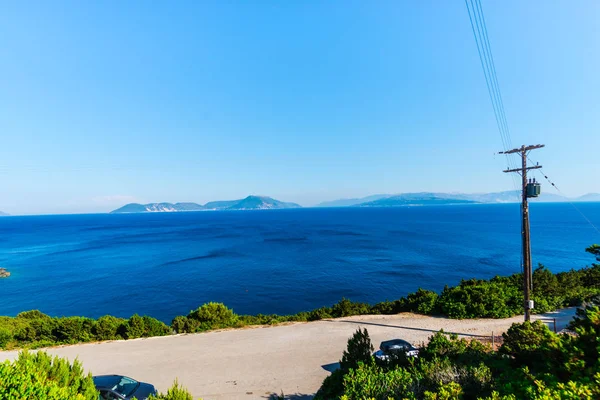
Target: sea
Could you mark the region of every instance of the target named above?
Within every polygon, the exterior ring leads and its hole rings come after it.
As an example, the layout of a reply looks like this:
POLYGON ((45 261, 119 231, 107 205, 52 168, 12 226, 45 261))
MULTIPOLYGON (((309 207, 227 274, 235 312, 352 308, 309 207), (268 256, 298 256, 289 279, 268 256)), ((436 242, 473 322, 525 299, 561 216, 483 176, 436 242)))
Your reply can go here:
MULTIPOLYGON (((521 225, 519 204, 478 204, 473 205, 420 206, 389 208, 315 208, 276 210, 160 213, 21 216, 0 218, 0 266, 10 271, 12 276, 0 280, 0 315, 14 316, 23 311, 36 309, 53 316, 77 315, 97 318, 107 314, 128 318, 132 314, 149 315, 168 323, 177 315, 184 315, 206 302, 222 302, 239 314, 289 314, 331 305, 343 298, 370 303, 396 299, 420 288, 439 291, 464 279, 508 275, 521 271, 521 225)), ((530 205, 532 256, 534 265, 541 263, 556 273, 590 265, 595 259, 584 248, 600 241, 600 233, 591 225, 600 226, 600 203, 535 203, 530 205)))

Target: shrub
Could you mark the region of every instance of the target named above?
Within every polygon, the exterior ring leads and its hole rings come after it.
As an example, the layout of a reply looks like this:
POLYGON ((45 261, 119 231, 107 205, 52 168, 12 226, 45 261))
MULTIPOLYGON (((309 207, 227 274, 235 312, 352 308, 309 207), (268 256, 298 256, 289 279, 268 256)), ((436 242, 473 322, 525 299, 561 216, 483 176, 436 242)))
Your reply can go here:
POLYGON ((405 299, 399 299, 401 300, 391 301, 386 300, 386 301, 375 304, 371 309, 371 314, 382 314, 386 315, 393 314, 397 314, 405 310, 405 299))
POLYGON ((6 348, 8 344, 12 340, 13 336, 12 334, 8 329, 0 327, 0 348, 6 348))
POLYGON ((345 298, 340 301, 331 307, 331 315, 336 318, 357 315, 361 315, 370 314, 371 308, 367 303, 353 302, 345 298))
POLYGON ((23 312, 17 315, 15 319, 17 330, 15 337, 19 340, 27 342, 32 342, 42 340, 50 340, 54 339, 53 332, 56 324, 54 319, 47 315, 37 310, 33 310, 31 311, 23 312))
POLYGON ((238 321, 238 316, 230 309, 221 303, 210 302, 210 303, 205 304, 190 313, 187 317, 189 319, 198 321, 200 325, 200 329, 203 330, 233 327, 238 321))
POLYGON ((147 316, 143 316, 142 318, 144 326, 144 332, 142 336, 144 337, 163 336, 167 335, 171 333, 171 329, 167 325, 160 321, 154 318, 147 316))
POLYGON ((176 316, 173 320, 171 324, 171 328, 177 333, 186 333, 185 327, 186 327, 187 318, 183 316, 176 316))
POLYGON ((135 314, 131 317, 130 317, 125 326, 125 330, 124 335, 125 339, 131 339, 143 337, 145 329, 144 324, 144 320, 139 315, 135 314))
POLYGON ((332 312, 331 308, 327 307, 322 307, 317 309, 310 312, 308 319, 308 321, 314 321, 323 319, 332 318, 332 312))
POLYGON ((161 393, 157 395, 149 397, 149 400, 194 400, 194 399, 190 392, 179 384, 176 379, 173 386, 169 388, 166 394, 161 393))
POLYGON ((347 348, 343 353, 342 358, 340 361, 340 368, 344 373, 351 369, 356 368, 359 362, 366 364, 372 363, 372 353, 374 349, 369 336, 367 329, 358 328, 351 338, 348 339, 347 348))
POLYGON ((81 365, 77 360, 71 365, 67 360, 56 357, 52 358, 46 353, 42 352, 32 353, 22 352, 14 362, 5 362, 0 365, 0 398, 4 400, 38 399, 55 400, 73 399, 78 400, 98 400, 98 393, 95 388, 90 374, 85 375, 81 365))
POLYGON ((460 285, 452 288, 445 287, 439 299, 438 304, 440 311, 451 318, 506 318, 517 314, 521 311, 522 305, 522 295, 518 286, 507 285, 499 282, 490 282, 475 280, 462 280, 460 285))
POLYGON ((447 334, 442 330, 430 337, 428 344, 420 350, 419 357, 429 360, 443 358, 447 358, 453 361, 457 361, 462 364, 471 365, 477 365, 481 362, 487 360, 491 348, 476 340, 469 340, 462 338, 458 338, 457 334, 447 334))
POLYGON ((186 318, 185 324, 184 327, 184 332, 191 333, 197 332, 201 330, 200 323, 198 320, 194 319, 186 318))
POLYGON ((97 320, 93 330, 94 335, 97 340, 111 340, 122 339, 121 332, 125 331, 125 327, 127 320, 108 315, 101 317, 97 320))
POLYGON ((402 368, 386 371, 373 364, 363 364, 361 361, 355 369, 351 369, 343 378, 344 391, 341 399, 369 399, 378 400, 399 399, 413 399, 414 381, 415 376, 408 371, 402 368))
POLYGON ((555 359, 556 355, 554 349, 558 348, 558 337, 549 330, 547 326, 538 320, 533 322, 526 322, 512 325, 507 332, 502 335, 504 340, 499 352, 513 357, 519 367, 525 365, 530 367, 537 363, 541 362, 545 364, 549 359, 555 359))
POLYGON ((407 311, 415 312, 422 314, 433 314, 436 310, 436 304, 438 297, 437 293, 419 288, 417 292, 409 294, 406 299, 404 306, 407 311))
POLYGON ((56 320, 55 327, 53 334, 54 337, 57 342, 71 343, 84 342, 92 341, 93 335, 92 331, 96 322, 92 319, 81 317, 66 317, 64 318, 60 318, 56 320))

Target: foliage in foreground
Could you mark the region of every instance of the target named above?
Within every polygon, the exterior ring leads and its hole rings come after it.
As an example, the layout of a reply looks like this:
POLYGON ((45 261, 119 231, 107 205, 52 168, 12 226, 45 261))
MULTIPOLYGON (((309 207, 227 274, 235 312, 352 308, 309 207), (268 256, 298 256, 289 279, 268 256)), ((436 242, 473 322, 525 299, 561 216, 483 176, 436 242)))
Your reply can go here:
MULTIPOLYGON (((600 398, 600 306, 590 305, 578 311, 578 315, 571 325, 577 335, 555 334, 539 321, 515 324, 503 335, 504 341, 498 352, 493 352, 491 348, 476 341, 470 341, 440 332, 431 337, 428 345, 421 349, 419 358, 405 358, 391 365, 377 366, 372 359, 358 362, 355 368, 337 370, 325 380, 315 399, 327 399, 356 400, 362 399, 385 400, 393 399, 434 400, 454 400, 465 399, 497 400, 538 399, 542 400, 577 399, 591 400, 600 398)), ((347 352, 363 353, 371 343, 360 348, 349 344, 347 352)))
POLYGON ((148 400, 194 400, 194 399, 190 392, 179 384, 176 379, 173 385, 165 394, 161 393, 155 396, 151 396, 148 400))
MULTIPOLYGON (((41 399, 48 400, 98 400, 99 394, 94 385, 91 374, 85 374, 81 363, 77 360, 72 363, 65 359, 53 357, 42 351, 31 353, 23 350, 14 362, 6 361, 0 364, 0 399, 7 400, 41 399)), ((167 393, 149 397, 152 400, 193 400, 193 396, 176 381, 167 393)))
POLYGON ((85 375, 80 363, 76 361, 72 364, 68 361, 57 357, 53 358, 46 353, 42 352, 33 353, 21 352, 14 362, 6 361, 0 365, 0 399, 7 400, 37 399, 56 400, 72 399, 77 400, 97 400, 98 396, 91 375, 85 375))
MULTIPOLYGON (((412 312, 429 315, 441 315, 453 318, 505 318, 522 313, 522 274, 514 274, 506 277, 497 276, 489 280, 470 279, 461 281, 456 287, 446 287, 439 295, 435 292, 422 289, 394 301, 386 301, 372 305, 343 299, 332 306, 292 315, 238 315, 221 303, 207 303, 185 316, 178 316, 173 319, 170 327, 152 317, 135 315, 128 319, 106 316, 96 320, 82 317, 53 318, 35 310, 22 313, 15 317, 0 317, 0 348, 8 349, 21 347, 34 348, 62 344, 168 335, 172 333, 192 333, 225 328, 237 328, 249 325, 277 324, 287 322, 301 322, 369 314, 396 314, 402 312, 412 312)), ((569 306, 580 305, 600 295, 600 263, 590 267, 554 274, 541 265, 535 270, 533 276, 535 308, 533 313, 542 313, 569 306)), ((600 245, 593 245, 585 250, 600 260, 600 245)))

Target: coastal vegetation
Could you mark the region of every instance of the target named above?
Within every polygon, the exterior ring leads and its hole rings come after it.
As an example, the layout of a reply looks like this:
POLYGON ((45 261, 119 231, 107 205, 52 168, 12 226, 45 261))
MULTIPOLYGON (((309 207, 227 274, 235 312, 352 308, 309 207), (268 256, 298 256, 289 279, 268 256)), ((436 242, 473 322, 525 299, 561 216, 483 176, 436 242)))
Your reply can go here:
MULTIPOLYGON (((53 357, 42 351, 31 353, 24 351, 19 354, 17 359, 13 362, 7 361, 0 363, 0 399, 5 400, 39 399, 52 400, 99 400, 99 394, 95 387, 91 374, 85 374, 82 364, 76 360, 72 363, 65 359, 53 357)), ((151 397, 151 400, 193 400, 193 396, 175 380, 173 385, 166 393, 151 397)))
MULTIPOLYGON (((149 316, 132 315, 128 320, 107 315, 96 319, 81 317, 51 317, 36 310, 21 313, 14 317, 0 317, 0 349, 36 348, 56 345, 95 341, 127 339, 156 336, 163 336, 175 333, 193 333, 226 328, 238 328, 251 325, 264 325, 291 322, 302 322, 333 318, 372 314, 393 314, 408 312, 462 319, 471 318, 503 318, 519 315, 522 311, 523 298, 521 273, 508 276, 498 276, 488 280, 472 279, 461 281, 457 286, 444 288, 439 294, 433 291, 421 289, 397 300, 381 302, 373 305, 344 299, 333 305, 291 315, 239 315, 221 303, 207 303, 186 315, 174 317, 170 326, 149 316)), ((543 313, 569 306, 577 306, 589 301, 600 295, 600 263, 582 269, 555 273, 540 265, 533 274, 535 308, 533 313, 543 313)), ((594 245, 585 250, 600 262, 600 246, 594 245)))
POLYGON ((341 367, 326 378, 316 396, 315 400, 356 400, 361 399, 384 400, 396 399, 425 400, 468 400, 472 399, 491 400, 542 399, 546 400, 561 399, 600 399, 600 348, 598 344, 598 333, 600 329, 600 307, 591 304, 577 311, 577 316, 571 324, 572 334, 555 334, 539 321, 514 324, 503 336, 503 344, 497 351, 475 340, 460 339, 455 335, 448 335, 441 331, 433 335, 427 345, 420 349, 419 358, 399 357, 384 366, 377 365, 370 354, 373 347, 366 330, 356 332, 348 342, 348 348, 340 362, 341 367))

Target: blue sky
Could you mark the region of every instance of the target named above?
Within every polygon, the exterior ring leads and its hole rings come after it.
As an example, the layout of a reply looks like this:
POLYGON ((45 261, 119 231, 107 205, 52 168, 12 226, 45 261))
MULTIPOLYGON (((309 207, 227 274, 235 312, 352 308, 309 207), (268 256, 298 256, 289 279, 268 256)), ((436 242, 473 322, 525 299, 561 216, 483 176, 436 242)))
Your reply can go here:
MULTIPOLYGON (((127 202, 182 201, 204 202, 260 194, 308 205, 336 198, 415 191, 487 192, 513 189, 512 179, 501 172, 507 162, 493 153, 502 149, 464 1, 258 1, 195 1, 157 4, 140 1, 64 2, 4 2, 0 8, 0 210, 16 214, 90 212, 108 211, 127 202)), ((482 1, 513 144, 545 143, 547 147, 532 154, 567 196, 600 191, 598 149, 600 145, 600 28, 600 2, 594 1, 482 1)))

